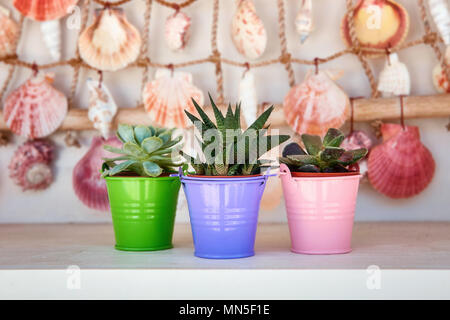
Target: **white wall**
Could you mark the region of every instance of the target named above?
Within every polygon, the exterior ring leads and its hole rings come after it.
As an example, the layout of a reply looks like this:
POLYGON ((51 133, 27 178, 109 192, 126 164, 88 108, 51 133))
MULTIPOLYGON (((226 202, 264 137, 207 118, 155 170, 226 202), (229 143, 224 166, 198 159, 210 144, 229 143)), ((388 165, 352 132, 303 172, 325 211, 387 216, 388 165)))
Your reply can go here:
MULTIPOLYGON (((25 140, 16 136, 12 144, 0 149, 0 208, 0 222, 87 222, 110 221, 109 214, 89 210, 78 201, 72 190, 71 170, 87 149, 92 133, 81 133, 82 149, 68 148, 63 144, 63 134, 55 134, 52 138, 58 147, 55 169, 56 181, 44 192, 23 192, 10 181, 6 167, 15 149, 25 140)), ((429 188, 417 197, 405 200, 391 200, 377 193, 367 184, 361 187, 357 208, 357 220, 450 220, 450 180, 449 161, 450 153, 449 142, 450 134, 445 127, 448 119, 408 120, 408 124, 420 126, 423 141, 435 156, 437 167, 435 177, 429 188)), ((289 49, 295 57, 309 59, 326 56, 344 48, 340 36, 339 25, 345 10, 345 1, 329 0, 314 0, 316 31, 304 45, 300 45, 293 23, 299 1, 285 1, 287 12, 287 28, 289 49)), ((162 25, 170 10, 157 4, 153 5, 149 51, 152 60, 164 63, 177 62, 208 56, 210 52, 210 33, 212 10, 212 1, 200 0, 184 11, 192 17, 192 37, 184 53, 170 53, 163 43, 162 25)), ((400 52, 400 59, 407 64, 412 78, 412 91, 413 95, 434 94, 431 82, 431 69, 437 62, 430 48, 424 45, 400 52)), ((139 98, 141 82, 141 70, 129 69, 112 74, 105 74, 105 82, 112 90, 117 103, 121 106, 135 106, 139 98)), ((281 102, 288 89, 286 72, 281 65, 274 65, 256 70, 260 101, 281 102)), ((345 76, 338 81, 351 96, 369 96, 369 86, 359 62, 354 56, 349 55, 328 63, 325 67, 345 70, 345 76)), ((257 9, 266 26, 269 38, 268 47, 263 59, 277 58, 280 51, 278 35, 276 0, 255 0, 257 9)), ((41 63, 49 62, 49 57, 41 41, 38 24, 28 20, 20 46, 20 58, 41 63)), ((221 0, 221 7, 218 43, 224 57, 244 61, 232 45, 229 33, 229 24, 234 8, 234 0, 221 0)), ((215 92, 214 67, 209 64, 185 68, 194 75, 194 82, 206 92, 215 92)), ((242 73, 241 69, 224 65, 225 95, 232 101, 236 100, 238 79, 242 73)), ((409 11, 411 21, 410 40, 419 38, 423 32, 415 1, 401 1, 409 11)), ((142 30, 144 5, 143 1, 136 0, 124 6, 128 19, 142 30)), ((57 74, 56 86, 67 93, 70 85, 71 73, 69 68, 54 69, 57 74)), ((69 58, 74 53, 76 30, 64 30, 64 55, 69 58)), ((276 210, 261 212, 261 221, 285 221, 284 205, 280 205, 276 210)), ((182 191, 177 221, 187 221, 187 210, 182 191)), ((85 106, 87 101, 87 90, 82 84, 78 90, 77 105, 85 106)), ((29 71, 22 70, 16 73, 12 87, 16 86, 29 76, 29 71)), ((308 67, 294 65, 296 77, 300 82, 308 67)), ((383 59, 378 59, 371 62, 376 74, 382 69, 383 59)), ((0 81, 4 80, 6 68, 2 65, 0 69, 0 81)), ((11 7, 11 1, 1 0, 2 4, 11 7)), ((81 80, 88 76, 88 72, 82 72, 81 80)))

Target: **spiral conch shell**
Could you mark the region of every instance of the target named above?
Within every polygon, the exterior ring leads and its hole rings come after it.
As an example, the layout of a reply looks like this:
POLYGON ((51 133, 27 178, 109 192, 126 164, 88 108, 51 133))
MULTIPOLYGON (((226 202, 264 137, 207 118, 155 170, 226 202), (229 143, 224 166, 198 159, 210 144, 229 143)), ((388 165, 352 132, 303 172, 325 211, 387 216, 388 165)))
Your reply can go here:
POLYGON ((301 43, 304 43, 309 36, 313 28, 313 21, 312 4, 312 0, 301 0, 301 6, 295 20, 296 31, 300 36, 301 43))
POLYGON ((165 27, 165 37, 166 43, 170 49, 174 51, 178 51, 184 49, 186 45, 190 35, 189 31, 191 23, 191 20, 189 16, 182 12, 178 11, 166 18, 165 27))
POLYGON ((327 132, 328 128, 337 128, 341 127, 349 116, 350 112, 350 102, 348 97, 344 91, 329 77, 325 71, 319 71, 316 73, 309 72, 306 76, 304 82, 294 87, 289 91, 284 100, 283 108, 287 123, 299 134, 308 133, 322 136, 327 132))
POLYGON ((257 99, 257 95, 255 83, 255 78, 252 72, 247 70, 245 71, 239 84, 239 100, 242 104, 241 107, 247 126, 249 126, 256 120, 257 116, 257 108, 258 104, 257 99))
POLYGON ((68 104, 67 99, 63 93, 54 88, 51 84, 53 81, 53 74, 42 74, 33 76, 22 85, 11 93, 5 100, 4 109, 4 120, 7 126, 16 134, 31 139, 39 138, 47 136, 54 132, 62 123, 68 111, 68 104))
POLYGON ((378 86, 378 90, 383 93, 383 97, 389 97, 393 95, 409 95, 411 86, 411 82, 409 73, 406 65, 400 62, 396 53, 389 54, 389 55, 384 68, 380 74, 378 86))
POLYGON ((186 128, 188 125, 188 120, 185 114, 184 109, 192 113, 197 113, 191 99, 194 99, 201 107, 204 102, 204 97, 202 91, 192 84, 192 74, 183 72, 173 72, 167 69, 157 69, 154 80, 147 83, 143 91, 143 100, 145 109, 152 120, 158 125, 164 127, 169 127, 186 128))
POLYGON ((232 39, 235 46, 240 53, 249 59, 257 59, 264 53, 267 42, 267 34, 262 20, 257 16, 253 0, 237 0, 237 9, 233 17, 231 31, 232 39))
POLYGON ((61 28, 59 20, 52 20, 46 21, 40 23, 41 32, 43 37, 44 42, 54 62, 55 61, 59 61, 61 58, 61 28))
POLYGON ((15 44, 17 40, 19 33, 19 28, 16 22, 10 18, 10 11, 0 5, 0 58, 3 58, 7 56, 15 54, 15 44))
POLYGON ((28 141, 21 146, 16 150, 12 159, 9 165, 10 176, 17 185, 21 187, 23 191, 28 190, 40 190, 45 189, 53 182, 53 174, 50 166, 53 159, 53 147, 50 142, 42 140, 36 140, 32 141, 28 141))
POLYGON ((142 41, 138 30, 131 24, 127 20, 123 10, 115 8, 109 8, 105 9, 100 9, 96 11, 96 17, 93 23, 83 31, 80 35, 78 43, 81 57, 86 63, 93 67, 103 71, 116 71, 125 67, 136 60, 139 54, 142 41))
MULTIPOLYGON (((395 47, 399 45, 405 40, 409 30, 409 17, 408 13, 404 7, 395 1, 391 0, 359 0, 354 9, 354 25, 357 38, 362 48, 386 49, 395 47)), ((348 22, 348 14, 343 19, 341 26, 341 31, 343 39, 348 46, 352 44, 348 22)))
POLYGON ((99 130, 104 139, 108 139, 110 135, 112 123, 118 109, 116 104, 110 92, 104 83, 89 78, 87 81, 87 85, 90 93, 89 98, 89 107, 88 116, 89 120, 93 122, 95 129, 99 130))

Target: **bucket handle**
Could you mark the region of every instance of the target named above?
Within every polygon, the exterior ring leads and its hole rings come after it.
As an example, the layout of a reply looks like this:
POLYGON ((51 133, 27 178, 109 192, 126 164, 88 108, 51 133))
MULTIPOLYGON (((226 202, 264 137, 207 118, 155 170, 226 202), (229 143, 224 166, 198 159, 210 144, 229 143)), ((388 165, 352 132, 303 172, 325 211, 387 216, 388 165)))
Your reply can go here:
POLYGON ((281 179, 284 179, 285 177, 289 179, 293 178, 292 177, 290 170, 286 164, 282 163, 280 165, 280 171, 278 175, 281 179))

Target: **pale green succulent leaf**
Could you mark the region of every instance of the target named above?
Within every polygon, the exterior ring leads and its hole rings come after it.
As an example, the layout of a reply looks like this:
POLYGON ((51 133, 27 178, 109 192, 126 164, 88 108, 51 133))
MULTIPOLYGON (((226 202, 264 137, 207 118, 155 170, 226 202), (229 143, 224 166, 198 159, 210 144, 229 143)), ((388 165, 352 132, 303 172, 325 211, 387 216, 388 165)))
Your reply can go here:
POLYGON ((142 163, 142 164, 144 171, 147 175, 151 177, 155 177, 159 176, 162 172, 162 171, 161 167, 157 164, 153 162, 149 161, 146 161, 142 163))
POLYGON ((144 139, 141 145, 143 149, 144 149, 146 153, 150 154, 156 151, 161 148, 161 147, 164 143, 162 139, 159 137, 154 136, 152 137, 151 137, 144 139))
POLYGON ((118 138, 124 143, 128 142, 132 142, 136 143, 133 127, 131 125, 123 124, 119 124, 118 128, 117 133, 118 138))
POLYGON ((152 136, 152 133, 148 126, 136 126, 134 129, 134 134, 136 139, 139 144, 140 145, 144 139, 145 139, 152 136))

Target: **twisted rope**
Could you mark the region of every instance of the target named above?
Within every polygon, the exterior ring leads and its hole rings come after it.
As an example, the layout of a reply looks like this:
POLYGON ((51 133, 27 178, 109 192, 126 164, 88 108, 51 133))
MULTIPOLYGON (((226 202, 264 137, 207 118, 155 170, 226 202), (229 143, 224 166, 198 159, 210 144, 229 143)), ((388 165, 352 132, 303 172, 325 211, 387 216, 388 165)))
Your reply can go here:
POLYGON ((212 54, 210 57, 211 62, 215 63, 216 85, 217 85, 218 103, 222 105, 224 101, 223 78, 221 55, 218 49, 217 42, 218 29, 219 11, 219 0, 214 0, 213 9, 211 36, 211 44, 212 54))
MULTIPOLYGON (((145 1, 146 3, 146 7, 144 15, 144 24, 143 37, 143 41, 140 54, 140 59, 144 61, 149 58, 148 57, 148 46, 149 38, 150 24, 152 4, 152 0, 148 0, 150 1, 145 1)), ((142 93, 149 78, 149 66, 147 63, 144 67, 144 68, 141 87, 141 93, 142 93)))
POLYGON ((295 78, 291 62, 291 56, 287 49, 287 44, 285 28, 285 17, 284 0, 277 0, 278 12, 278 17, 279 33, 278 35, 280 39, 281 53, 279 60, 284 66, 288 74, 289 84, 292 88, 295 84, 295 78))

